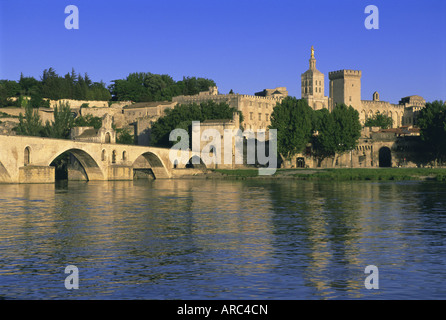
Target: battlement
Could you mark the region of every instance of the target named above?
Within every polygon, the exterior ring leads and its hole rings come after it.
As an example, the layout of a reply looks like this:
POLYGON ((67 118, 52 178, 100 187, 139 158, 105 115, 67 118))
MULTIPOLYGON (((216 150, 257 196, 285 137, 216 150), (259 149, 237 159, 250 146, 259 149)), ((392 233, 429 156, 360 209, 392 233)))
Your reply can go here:
POLYGON ((389 109, 387 108, 392 108, 396 110, 404 110, 404 106, 390 103, 391 102, 383 101, 379 101, 365 100, 361 100, 362 107, 365 108, 384 108, 389 109))
POLYGON ((254 101, 281 101, 284 97, 280 97, 266 96, 268 97, 243 94, 219 94, 217 95, 208 96, 202 95, 196 95, 188 96, 184 95, 173 97, 172 100, 174 102, 186 101, 191 102, 198 102, 210 100, 227 100, 239 98, 239 97, 244 98, 248 98, 254 101))
POLYGON ((361 77, 362 73, 360 70, 337 70, 339 71, 335 71, 329 72, 329 78, 330 80, 341 79, 348 77, 361 77))

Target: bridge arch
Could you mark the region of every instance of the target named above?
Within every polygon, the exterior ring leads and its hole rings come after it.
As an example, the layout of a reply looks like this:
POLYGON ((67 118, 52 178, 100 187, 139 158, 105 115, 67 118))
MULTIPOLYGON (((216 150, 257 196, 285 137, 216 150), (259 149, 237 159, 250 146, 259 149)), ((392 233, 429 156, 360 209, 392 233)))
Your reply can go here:
POLYGON ((153 174, 157 178, 168 178, 169 174, 166 166, 161 158, 156 154, 152 152, 148 151, 139 155, 133 162, 132 166, 134 170, 138 170, 151 169, 153 174))
POLYGON ((0 183, 7 183, 11 182, 11 177, 9 173, 2 163, 0 161, 0 183))
POLYGON ((69 148, 58 153, 57 155, 52 157, 47 164, 49 166, 59 157, 64 154, 68 153, 74 156, 81 165, 85 173, 87 180, 104 180, 104 175, 102 171, 97 162, 90 154, 83 150, 74 148, 69 148))

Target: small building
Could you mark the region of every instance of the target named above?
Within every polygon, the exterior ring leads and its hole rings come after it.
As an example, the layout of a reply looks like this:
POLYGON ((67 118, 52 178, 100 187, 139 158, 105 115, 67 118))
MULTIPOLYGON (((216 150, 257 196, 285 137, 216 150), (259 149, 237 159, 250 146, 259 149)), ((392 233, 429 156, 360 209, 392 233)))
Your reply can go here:
POLYGON ((71 129, 71 133, 70 137, 72 140, 85 142, 108 143, 112 143, 112 144, 116 143, 116 131, 112 128, 113 120, 112 115, 107 114, 102 117, 102 127, 97 130, 92 127, 75 127, 71 129))

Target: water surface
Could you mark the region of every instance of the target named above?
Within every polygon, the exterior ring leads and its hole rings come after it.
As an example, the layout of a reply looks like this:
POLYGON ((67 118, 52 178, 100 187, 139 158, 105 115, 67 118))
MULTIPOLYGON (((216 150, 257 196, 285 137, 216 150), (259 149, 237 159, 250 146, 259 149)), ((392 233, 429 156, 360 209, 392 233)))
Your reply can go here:
POLYGON ((431 182, 324 182, 261 180, 230 181, 198 180, 167 180, 131 182, 96 182, 49 185, 1 185, 0 204, 0 297, 12 299, 446 299, 446 252, 444 243, 446 228, 446 184, 431 182), (379 290, 367 290, 364 285, 366 265, 376 265, 379 270, 379 290), (68 264, 79 268, 79 290, 66 290, 64 283, 67 274, 63 271, 68 264))

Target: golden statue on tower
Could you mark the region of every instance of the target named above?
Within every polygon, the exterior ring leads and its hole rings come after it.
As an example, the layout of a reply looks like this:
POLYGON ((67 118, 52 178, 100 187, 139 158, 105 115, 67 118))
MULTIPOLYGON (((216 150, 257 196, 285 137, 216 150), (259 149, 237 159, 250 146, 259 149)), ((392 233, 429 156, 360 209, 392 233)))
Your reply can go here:
POLYGON ((314 58, 314 48, 315 47, 311 46, 311 58, 314 58))

